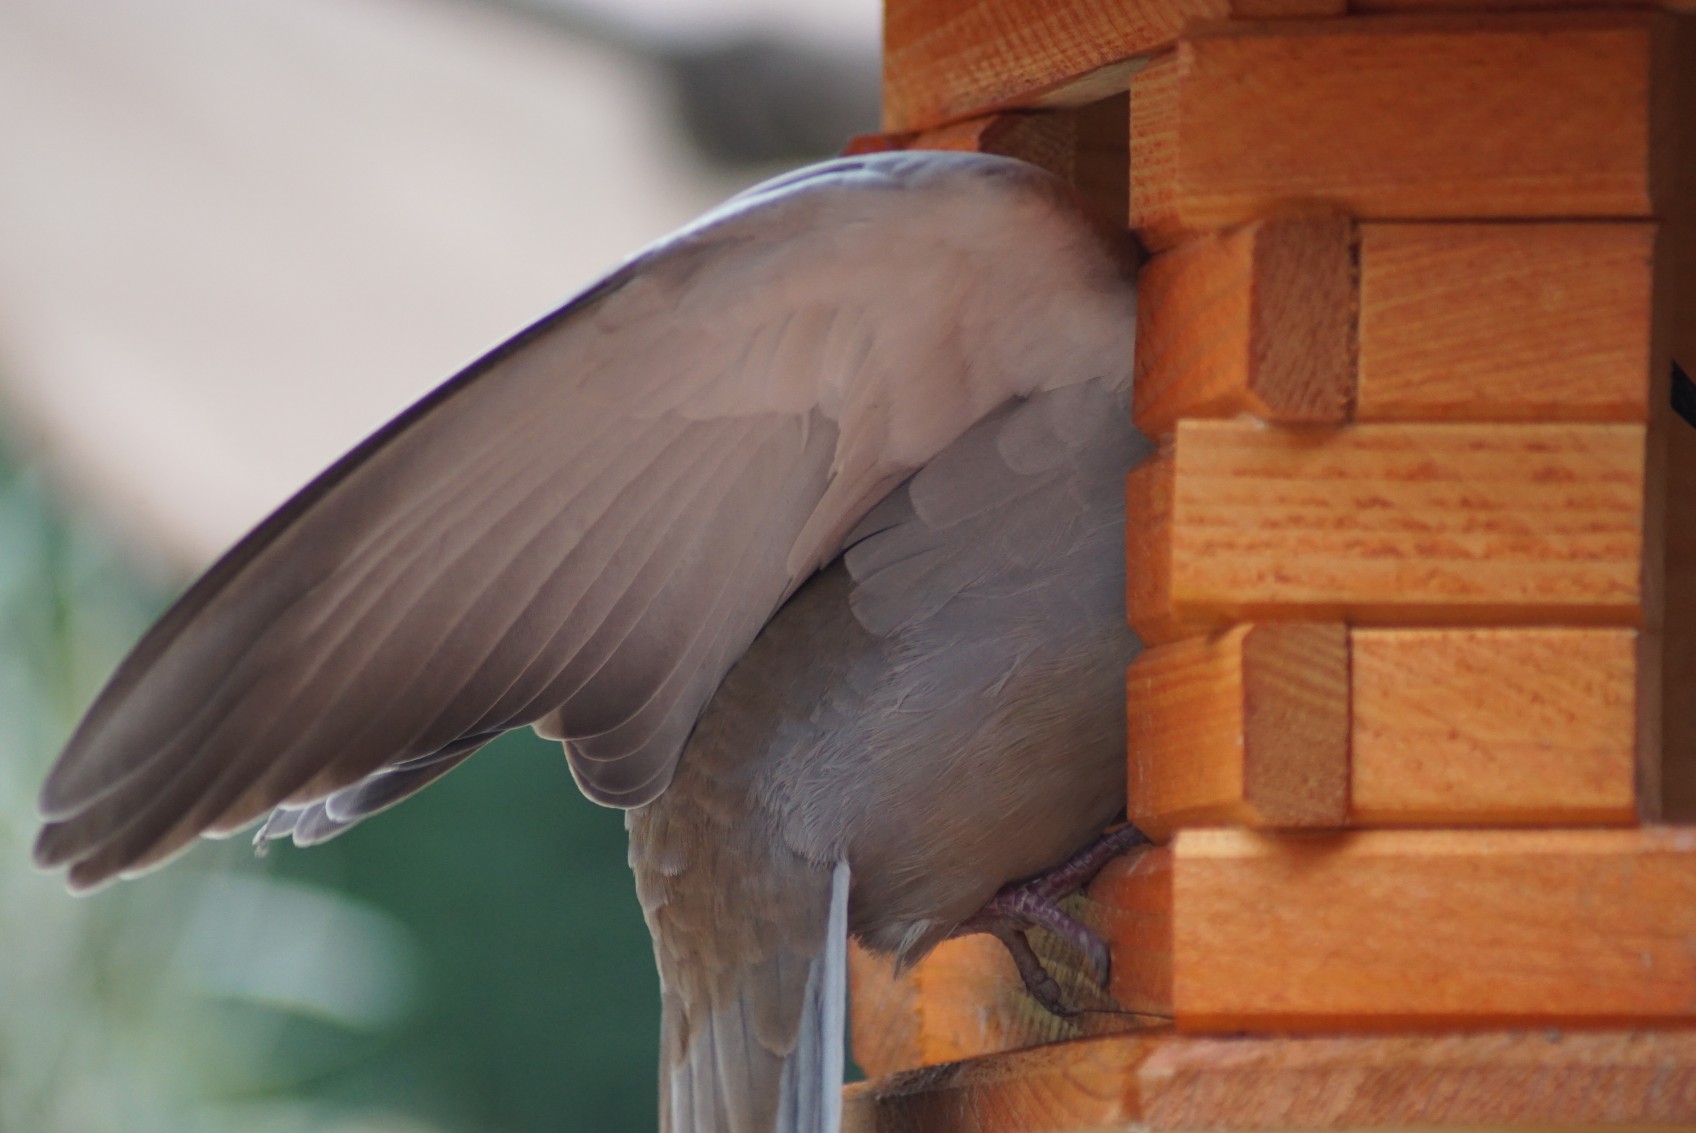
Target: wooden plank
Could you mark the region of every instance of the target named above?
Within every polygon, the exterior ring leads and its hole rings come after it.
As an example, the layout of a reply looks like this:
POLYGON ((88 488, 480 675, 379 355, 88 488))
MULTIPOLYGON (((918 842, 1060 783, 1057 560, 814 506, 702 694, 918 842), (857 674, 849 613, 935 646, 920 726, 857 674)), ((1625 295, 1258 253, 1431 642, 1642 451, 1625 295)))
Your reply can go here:
POLYGON ((1279 217, 1198 239, 1154 257, 1140 273, 1133 413, 1140 429, 1152 435, 1169 431, 1182 416, 1226 417, 1247 414, 1284 424, 1341 424, 1347 419, 1355 381, 1351 319, 1354 298, 1353 225, 1346 217, 1279 217))
POLYGON ((1633 425, 1361 425, 1338 430, 1276 429, 1252 422, 1183 420, 1175 433, 1171 455, 1154 458, 1133 474, 1132 517, 1149 516, 1130 532, 1132 578, 1126 598, 1132 626, 1155 641, 1241 621, 1305 620, 1410 625, 1638 624, 1641 612, 1644 430, 1633 425))
POLYGON ((931 150, 990 153, 1017 158, 1037 165, 1069 182, 1111 225, 1125 227, 1128 202, 1128 96, 1122 93, 1080 107, 1040 112, 993 114, 915 132, 865 135, 852 139, 842 152, 846 155, 894 150, 931 150))
POLYGON ((1490 825, 1628 823, 1637 820, 1638 759, 1655 756, 1637 747, 1637 632, 1601 629, 1348 630, 1323 623, 1271 623, 1178 641, 1146 651, 1127 671, 1129 819, 1157 840, 1194 826, 1490 825))
POLYGON ((1339 15, 1345 10, 1343 0, 1137 0, 1112 6, 1078 0, 891 0, 884 7, 884 130, 892 132, 930 128, 950 120, 1018 106, 1082 104, 1125 89, 1133 58, 1168 46, 1194 20, 1339 15))
POLYGON ((1176 53, 1170 52, 1153 59, 1132 77, 1129 84, 1129 199, 1126 207, 1130 227, 1151 251, 1172 247, 1197 233, 1185 227, 1179 216, 1177 187, 1179 64, 1176 53))
POLYGON ((1151 649, 1139 656, 1127 672, 1129 821, 1152 837, 1163 840, 1178 826, 1230 824, 1269 827, 1341 826, 1348 819, 1349 666, 1347 629, 1340 623, 1242 626, 1213 637, 1190 639, 1151 649))
MULTIPOLYGON (((926 1058, 919 982, 910 972, 897 973, 890 959, 871 952, 850 936, 848 950, 849 1042, 853 1060, 869 1078, 881 1077, 897 1071, 930 1064, 926 1058)), ((978 938, 946 942, 942 947, 979 944, 978 938)), ((938 952, 933 952, 926 962, 939 963, 938 952)))
POLYGON ((1147 646, 1173 641, 1196 632, 1181 621, 1173 602, 1171 528, 1175 462, 1169 450, 1147 458, 1127 475, 1126 550, 1126 605, 1128 622, 1147 646))
POLYGON ((1180 1036, 1156 1047, 1137 1067, 1142 1125, 1150 1129, 1333 1129, 1438 1126, 1641 1126, 1686 1124, 1696 1117, 1696 1035, 1688 1031, 1575 1033, 1517 1031, 1466 1035, 1228 1038, 1180 1036))
POLYGON ((1160 1040, 1152 1037, 1127 1035, 1085 1040, 916 1070, 845 1087, 842 1133, 1052 1133, 1057 1130, 1122 1129, 1139 1118, 1141 1109, 1135 1088, 1137 1067, 1160 1040))
POLYGON ((1358 824, 1563 824, 1635 821, 1637 769, 1636 720, 1637 633, 1629 630, 1592 629, 1356 630, 1351 635, 1352 726, 1350 739, 1351 819, 1358 824))
POLYGON ((850 951, 851 1027, 853 1056, 870 1077, 1046 1043, 1142 1028, 1169 1017, 1171 996, 1170 937, 1171 878, 1169 850, 1155 847, 1111 861, 1083 895, 1067 899, 1063 907, 1115 944, 1111 985, 1104 992, 1080 966, 1078 957, 1044 931, 1031 934, 1032 945, 1061 986, 1066 1002, 1080 1007, 1080 1013, 1064 1020, 1047 1012, 1028 995, 1002 945, 992 937, 979 935, 947 941, 905 972, 896 973, 890 961, 854 945, 850 951))
POLYGON ((1173 969, 1175 1018, 1180 1029, 1227 1031, 1581 1025, 1696 1022, 1696 830, 1671 826, 1615 830, 1366 831, 1337 835, 1272 835, 1236 830, 1182 831, 1173 844, 1173 969))
POLYGON ((1624 224, 1370 224, 1361 226, 1358 420, 1544 420, 1643 421, 1648 417, 1654 225, 1624 224))
POLYGON ((1140 179, 1133 170, 1132 223, 1162 242, 1167 232, 1216 228, 1248 221, 1293 201, 1325 203, 1363 219, 1645 217, 1653 215, 1649 114, 1654 18, 1644 12, 1406 17, 1221 26, 1193 34, 1178 46, 1167 162, 1140 179))
POLYGON ((1582 1032, 1514 1031, 1432 1036, 1224 1037, 1161 1034, 1106 1037, 911 1072, 847 1087, 844 1133, 1048 1133, 1054 1129, 1263 1130, 1513 1126, 1648 1128, 1696 1123, 1696 1033, 1687 1030, 1582 1032))

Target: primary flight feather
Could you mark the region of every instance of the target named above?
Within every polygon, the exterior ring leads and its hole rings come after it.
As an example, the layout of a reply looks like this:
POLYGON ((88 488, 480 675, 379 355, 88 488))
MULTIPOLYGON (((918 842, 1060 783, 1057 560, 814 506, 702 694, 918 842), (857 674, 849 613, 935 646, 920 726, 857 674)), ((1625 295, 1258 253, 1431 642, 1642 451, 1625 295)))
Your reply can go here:
POLYGON ((1119 687, 1136 642, 1123 625, 1122 475, 1146 451, 1127 414, 1134 318, 1133 252, 1127 236, 1091 219, 1055 178, 1007 158, 915 151, 830 161, 752 189, 646 251, 431 394, 320 476, 214 565, 134 648, 87 713, 43 786, 37 859, 83 889, 154 867, 205 834, 226 835, 265 818, 260 838, 318 842, 430 783, 498 734, 526 724, 563 742, 573 775, 591 799, 628 809, 632 864, 663 981, 662 1124, 676 1133, 816 1133, 836 1128, 846 934, 910 961, 964 925, 1006 884, 1051 868, 1105 827, 1122 806, 1124 725, 1119 687))

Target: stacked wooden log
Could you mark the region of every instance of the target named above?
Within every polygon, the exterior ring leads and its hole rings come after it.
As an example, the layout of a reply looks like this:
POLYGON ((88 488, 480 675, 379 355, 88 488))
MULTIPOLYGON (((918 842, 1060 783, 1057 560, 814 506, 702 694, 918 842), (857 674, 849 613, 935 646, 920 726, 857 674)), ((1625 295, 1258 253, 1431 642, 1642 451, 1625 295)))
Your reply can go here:
POLYGON ((1112 986, 1100 993, 1054 941, 1040 949, 1084 1011, 1060 1020, 1033 1004, 991 939, 956 940, 901 976, 864 954, 854 961, 854 1053, 872 1080, 849 1089, 849 1127, 882 1131, 1696 1123, 1696 828, 1677 824, 1696 816, 1696 392, 1676 366, 1696 371, 1696 17, 1639 5, 1596 9, 1526 0, 1471 13, 1460 0, 1192 0, 887 0, 885 135, 861 145, 984 149, 1024 157, 1061 173, 1137 233, 1153 254, 1142 273, 1133 415, 1161 452, 1129 476, 1130 621, 1149 647, 1128 672, 1129 817, 1161 845, 1113 865, 1073 907, 1114 943, 1112 986))

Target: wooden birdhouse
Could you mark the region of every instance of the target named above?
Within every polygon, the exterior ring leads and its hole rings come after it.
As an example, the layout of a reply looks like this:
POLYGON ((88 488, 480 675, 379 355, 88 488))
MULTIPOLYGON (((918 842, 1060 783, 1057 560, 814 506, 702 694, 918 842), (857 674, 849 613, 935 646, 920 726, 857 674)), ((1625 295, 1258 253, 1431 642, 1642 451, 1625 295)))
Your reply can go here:
POLYGON ((1683 371, 1696 371, 1696 14, 1665 5, 1469 0, 887 0, 884 136, 861 145, 977 149, 1020 156, 1058 172, 1135 231, 1151 253, 1140 280, 1134 415, 1160 452, 1128 477, 1129 619, 1149 647, 1127 673, 1129 817, 1161 845, 1111 866, 1076 908, 1115 945, 1110 996, 1096 994, 1057 944, 1043 954, 1086 1011, 1061 1020, 1031 1002, 993 939, 954 940, 902 976, 865 954, 854 959, 853 1051, 872 1080, 849 1089, 848 1128, 863 1131, 1608 1126, 1696 1124, 1696 824, 1696 724, 1696 388, 1683 371))

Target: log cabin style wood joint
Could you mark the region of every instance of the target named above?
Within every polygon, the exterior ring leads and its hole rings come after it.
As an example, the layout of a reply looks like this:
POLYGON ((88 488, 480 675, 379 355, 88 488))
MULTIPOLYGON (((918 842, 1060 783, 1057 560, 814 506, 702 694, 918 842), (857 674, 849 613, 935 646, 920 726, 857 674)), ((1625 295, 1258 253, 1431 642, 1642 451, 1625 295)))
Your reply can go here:
POLYGON ((1157 451, 1127 476, 1127 618, 1146 646, 1126 674, 1128 816, 1160 845, 1112 865, 1072 907, 1114 943, 1114 981, 1096 990, 1055 940, 1035 944, 1084 1011, 1059 1020, 1034 1005, 991 940, 955 940, 900 976, 863 954, 854 959, 854 1049, 872 1080, 849 1091, 848 1127, 859 1131, 1260 1128, 1696 1124, 1696 781, 1696 385, 1696 5, 1529 0, 1508 10, 1462 0, 1191 0, 1118 6, 997 0, 887 0, 885 136, 862 144, 977 149, 1022 156, 1059 173, 1132 229, 1149 253, 1140 277, 1133 415, 1157 451))

